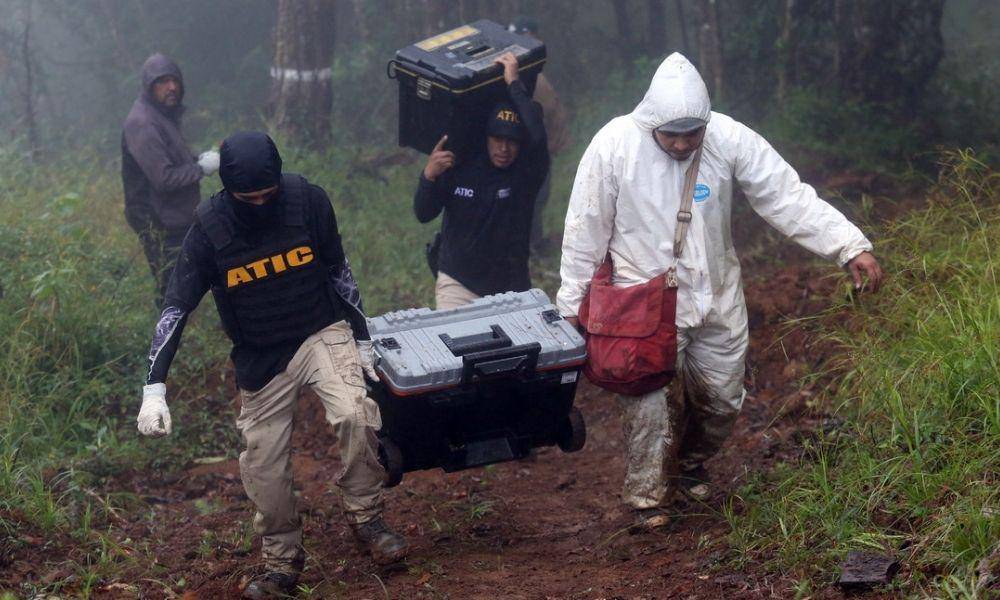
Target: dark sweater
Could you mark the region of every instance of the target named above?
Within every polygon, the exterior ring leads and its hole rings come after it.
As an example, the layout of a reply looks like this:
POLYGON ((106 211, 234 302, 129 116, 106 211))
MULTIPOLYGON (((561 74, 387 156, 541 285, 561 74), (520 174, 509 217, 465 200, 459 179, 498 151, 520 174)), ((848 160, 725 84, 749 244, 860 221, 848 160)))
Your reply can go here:
POLYGON ((150 57, 143 66, 142 75, 143 88, 133 105, 124 123, 121 141, 122 167, 126 220, 136 231, 150 228, 184 231, 192 223, 194 210, 200 200, 199 183, 203 176, 202 171, 189 149, 181 132, 180 123, 183 106, 167 109, 153 101, 151 88, 156 79, 165 75, 171 75, 182 81, 180 71, 176 64, 162 55, 157 54, 150 57))
POLYGON ((414 209, 418 220, 426 224, 443 212, 442 237, 438 270, 451 276, 477 295, 486 295, 508 291, 523 291, 531 287, 528 265, 531 222, 535 199, 549 169, 549 157, 541 107, 530 99, 522 82, 516 80, 507 90, 527 132, 527 139, 522 142, 518 157, 510 167, 502 170, 493 166, 484 147, 480 154, 444 173, 432 183, 421 175, 414 199, 414 209))

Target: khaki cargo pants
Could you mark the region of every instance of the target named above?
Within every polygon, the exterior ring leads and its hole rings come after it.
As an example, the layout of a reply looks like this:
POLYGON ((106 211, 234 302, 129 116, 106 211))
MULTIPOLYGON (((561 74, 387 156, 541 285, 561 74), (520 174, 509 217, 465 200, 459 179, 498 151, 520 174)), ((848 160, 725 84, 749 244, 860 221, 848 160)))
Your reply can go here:
POLYGON ((466 305, 481 297, 468 289, 458 281, 452 277, 440 271, 436 280, 435 295, 436 310, 444 310, 466 305))
POLYGON ((677 486, 677 477, 681 470, 693 469, 718 452, 725 440, 729 437, 745 397, 743 383, 748 342, 746 328, 740 333, 723 326, 710 325, 678 330, 678 378, 670 388, 663 388, 641 396, 617 396, 621 408, 626 450, 626 472, 622 496, 625 503, 635 508, 650 508, 668 504, 677 486))
POLYGON ((367 396, 359 357, 350 326, 342 320, 321 330, 305 340, 284 371, 275 376, 264 388, 255 392, 241 390, 242 408, 236 424, 247 446, 239 458, 242 479, 246 492, 257 508, 253 523, 255 532, 262 536, 263 557, 269 570, 292 571, 303 555, 301 522, 292 489, 291 437, 299 390, 306 385, 310 386, 323 402, 327 421, 336 429, 344 470, 336 482, 341 494, 345 516, 351 523, 363 523, 381 515, 385 471, 378 461, 376 431, 382 426, 378 405, 367 396))

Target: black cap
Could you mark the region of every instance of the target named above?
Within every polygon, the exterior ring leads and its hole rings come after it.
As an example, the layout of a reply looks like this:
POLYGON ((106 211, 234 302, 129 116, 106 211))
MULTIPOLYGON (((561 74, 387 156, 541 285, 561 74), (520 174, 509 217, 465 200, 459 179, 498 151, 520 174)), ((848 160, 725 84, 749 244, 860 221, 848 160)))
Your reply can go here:
POLYGON ((708 123, 702 119, 694 117, 686 117, 684 118, 676 119, 656 128, 657 131, 669 134, 684 134, 692 132, 705 126, 708 123))
POLYGON ((539 29, 539 25, 537 20, 528 16, 521 15, 516 17, 508 27, 508 31, 518 34, 527 34, 525 33, 537 34, 539 29))
POLYGON ((487 124, 487 135, 521 140, 524 136, 524 127, 518 114, 513 105, 508 102, 501 102, 494 107, 490 114, 489 120, 487 124))
POLYGON ((239 132, 228 137, 221 145, 219 174, 226 191, 242 193, 253 192, 278 185, 281 177, 282 161, 275 144, 267 134, 260 132, 239 132))

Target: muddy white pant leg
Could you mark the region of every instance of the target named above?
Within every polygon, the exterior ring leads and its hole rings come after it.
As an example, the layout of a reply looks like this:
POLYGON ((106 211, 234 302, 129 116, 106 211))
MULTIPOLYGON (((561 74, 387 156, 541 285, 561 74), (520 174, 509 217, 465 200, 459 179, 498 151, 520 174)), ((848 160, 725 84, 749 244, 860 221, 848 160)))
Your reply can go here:
POLYGON ((340 444, 341 457, 344 469, 337 482, 342 498, 346 518, 352 523, 364 523, 380 515, 382 511, 385 471, 377 459, 378 444, 375 432, 382 427, 378 405, 367 395, 358 354, 350 327, 343 321, 325 329, 309 340, 313 345, 313 355, 318 368, 311 384, 324 405, 328 422, 335 428, 340 444))
POLYGON ((292 564, 302 556, 302 536, 301 523, 292 489, 291 438, 295 405, 298 395, 298 384, 282 372, 257 392, 241 391, 242 407, 236 424, 246 444, 239 460, 242 479, 247 494, 257 509, 253 522, 255 532, 262 536, 262 553, 268 570, 287 571, 297 570, 292 564))
POLYGON ((730 434, 745 398, 744 379, 748 340, 747 330, 734 331, 729 327, 714 325, 685 330, 679 337, 681 379, 684 390, 684 407, 687 421, 679 452, 680 466, 684 469, 692 469, 717 453, 730 434))
POLYGON ((671 393, 671 388, 663 388, 641 396, 616 396, 623 412, 622 416, 626 456, 626 471, 623 489, 623 501, 634 508, 649 508, 661 505, 669 501, 673 487, 673 479, 676 474, 677 456, 679 446, 678 425, 681 419, 680 408, 671 393))

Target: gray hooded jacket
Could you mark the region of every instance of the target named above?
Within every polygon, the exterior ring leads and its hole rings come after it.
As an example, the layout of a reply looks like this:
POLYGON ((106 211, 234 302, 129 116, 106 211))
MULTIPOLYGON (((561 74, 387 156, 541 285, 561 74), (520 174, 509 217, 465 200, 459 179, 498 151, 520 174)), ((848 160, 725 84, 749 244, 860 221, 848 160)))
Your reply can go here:
POLYGON ((152 227, 159 229, 186 229, 192 223, 194 210, 200 200, 199 181, 203 174, 187 146, 180 129, 180 120, 183 108, 180 104, 175 108, 165 108, 154 101, 151 87, 156 79, 165 75, 174 75, 181 83, 181 99, 183 99, 183 79, 179 68, 169 57, 156 53, 146 60, 141 71, 142 87, 124 123, 121 142, 122 156, 122 177, 124 190, 126 219, 136 231, 152 227))

